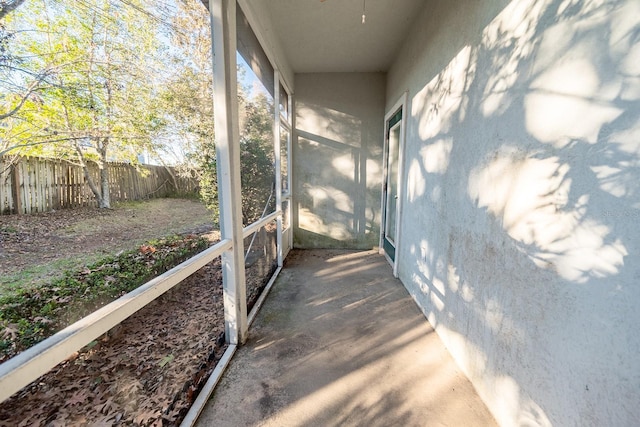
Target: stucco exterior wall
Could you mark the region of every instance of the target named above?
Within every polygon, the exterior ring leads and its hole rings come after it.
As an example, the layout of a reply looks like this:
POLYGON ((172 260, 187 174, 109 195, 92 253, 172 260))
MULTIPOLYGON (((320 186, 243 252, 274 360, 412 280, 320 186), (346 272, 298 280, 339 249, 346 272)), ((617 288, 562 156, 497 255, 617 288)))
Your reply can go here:
POLYGON ((340 248, 369 249, 378 245, 379 238, 385 86, 386 75, 381 73, 321 73, 317 74, 295 74, 295 93, 292 185, 294 200, 293 210, 294 246, 304 248, 340 248))
POLYGON ((467 1, 434 0, 427 3, 387 78, 387 109, 407 90, 408 110, 399 268, 400 276, 500 424, 506 426, 631 426, 640 423, 640 309, 640 4, 637 0, 585 1, 559 0, 467 1))

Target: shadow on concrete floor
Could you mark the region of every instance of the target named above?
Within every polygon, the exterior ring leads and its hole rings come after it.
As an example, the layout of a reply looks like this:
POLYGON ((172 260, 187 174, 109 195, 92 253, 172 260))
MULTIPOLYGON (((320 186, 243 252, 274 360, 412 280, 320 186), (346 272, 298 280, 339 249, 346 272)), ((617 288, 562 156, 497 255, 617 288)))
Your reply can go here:
POLYGON ((247 344, 239 349, 199 419, 197 426, 467 426, 496 426, 495 422, 467 379, 459 370, 436 334, 399 281, 392 276, 391 268, 383 257, 372 251, 356 252, 341 250, 297 250, 292 252, 250 331, 247 344))

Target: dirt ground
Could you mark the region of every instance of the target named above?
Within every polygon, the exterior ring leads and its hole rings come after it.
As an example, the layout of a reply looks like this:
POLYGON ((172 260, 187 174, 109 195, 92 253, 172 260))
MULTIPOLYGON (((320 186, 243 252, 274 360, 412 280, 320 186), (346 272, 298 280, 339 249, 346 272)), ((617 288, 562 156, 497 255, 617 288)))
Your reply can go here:
MULTIPOLYGON (((33 281, 57 274, 61 269, 80 265, 105 254, 132 249, 143 242, 175 234, 201 234, 213 231, 213 215, 199 201, 184 199, 154 199, 149 201, 125 203, 108 210, 93 208, 62 210, 31 215, 0 215, 0 285, 13 285, 19 280, 33 281)), ((218 235, 212 235, 211 239, 217 239, 218 235)))
MULTIPOLYGON (((0 426, 173 426, 179 424, 224 351, 224 316, 220 262, 215 260, 101 337, 36 381, 0 404, 0 426)), ((160 199, 141 203, 127 204, 108 211, 93 209, 54 212, 29 216, 0 216, 0 282, 7 277, 20 277, 22 270, 38 267, 44 275, 52 274, 58 262, 71 259, 78 263, 90 256, 130 249, 146 240, 177 233, 204 234, 213 242, 220 235, 212 230, 210 213, 196 201, 173 199, 160 199)), ((270 225, 259 232, 252 248, 252 254, 259 254, 246 267, 248 304, 250 308, 275 268, 275 229, 270 225)))

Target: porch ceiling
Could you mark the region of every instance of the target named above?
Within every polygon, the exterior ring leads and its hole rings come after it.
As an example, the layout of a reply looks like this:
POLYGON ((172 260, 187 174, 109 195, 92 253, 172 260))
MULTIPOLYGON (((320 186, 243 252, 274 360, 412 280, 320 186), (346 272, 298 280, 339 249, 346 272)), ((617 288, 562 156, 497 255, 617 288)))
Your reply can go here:
POLYGON ((368 72, 387 71, 406 36, 414 18, 425 4, 426 0, 366 0, 366 23, 362 25, 363 0, 269 0, 267 7, 271 15, 273 30, 280 41, 287 59, 295 73, 320 72, 368 72))

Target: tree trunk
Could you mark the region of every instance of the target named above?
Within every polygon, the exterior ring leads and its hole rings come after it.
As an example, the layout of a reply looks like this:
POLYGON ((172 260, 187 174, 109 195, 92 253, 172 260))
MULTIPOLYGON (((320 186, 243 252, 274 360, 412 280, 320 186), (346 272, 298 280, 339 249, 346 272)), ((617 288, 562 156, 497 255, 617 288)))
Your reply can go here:
POLYGON ((12 0, 14 1, 8 0, 10 1, 4 1, 0 3, 0 20, 1 20, 7 15, 19 7, 26 0, 12 0))
POLYGON ((99 169, 100 173, 101 200, 99 208, 110 208, 110 201, 109 176, 107 157, 107 151, 109 143, 109 137, 104 137, 101 144, 98 144, 98 150, 100 157, 99 169))
POLYGON ((168 167, 167 165, 163 163, 163 166, 168 173, 171 179, 174 192, 177 194, 178 192, 178 185, 177 180, 173 171, 172 168, 168 167))
POLYGON ((17 162, 11 166, 12 170, 11 179, 12 179, 11 188, 12 188, 13 206, 15 213, 18 215, 22 214, 22 201, 20 184, 20 180, 19 163, 17 162))
POLYGON ((101 162, 100 169, 100 184, 101 188, 102 196, 99 208, 105 208, 110 209, 110 200, 109 175, 108 166, 105 162, 101 162))
MULTIPOLYGON (((102 194, 100 190, 96 185, 91 176, 83 154, 80 146, 77 142, 75 146, 79 161, 82 168, 85 180, 89 186, 97 201, 100 208, 104 208, 104 200, 102 194)), ((102 171, 101 174, 102 177, 102 171)))
POLYGON ((100 190, 96 185, 91 177, 89 172, 88 165, 82 159, 81 165, 82 163, 83 173, 86 181, 97 200, 99 208, 105 207, 103 205, 103 199, 100 190))

